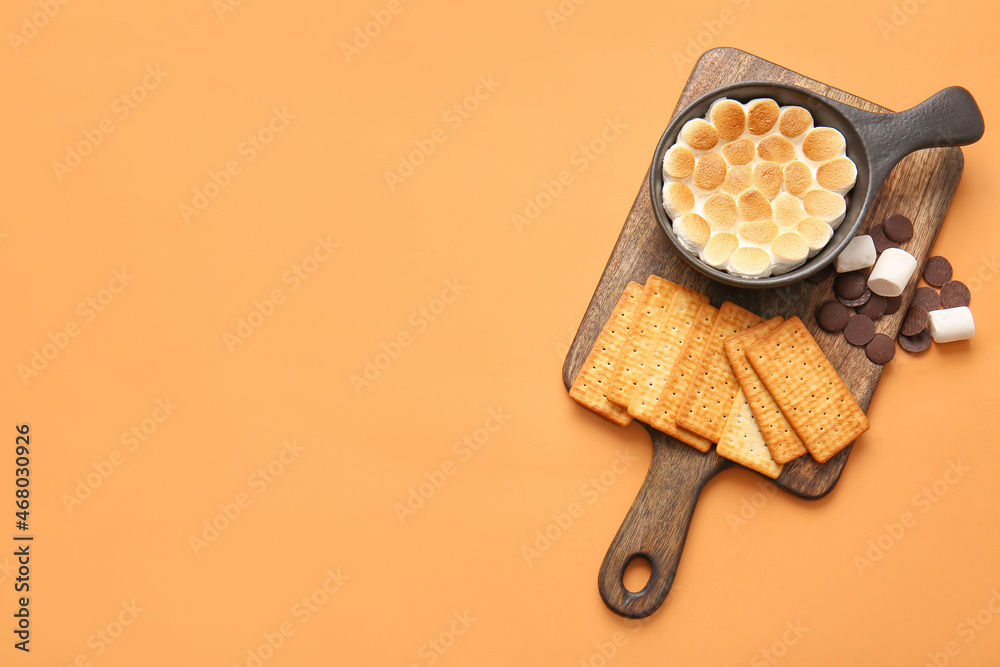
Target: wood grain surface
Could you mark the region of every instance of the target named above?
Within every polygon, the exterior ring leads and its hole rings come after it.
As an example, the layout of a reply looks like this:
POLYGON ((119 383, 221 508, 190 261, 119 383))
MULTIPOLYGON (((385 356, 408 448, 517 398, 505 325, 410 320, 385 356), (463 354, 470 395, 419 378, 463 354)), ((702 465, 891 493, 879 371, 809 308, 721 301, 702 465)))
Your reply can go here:
MULTIPOLYGON (((832 278, 818 285, 805 281, 785 288, 746 290, 719 284, 697 273, 673 250, 653 213, 647 173, 568 353, 562 374, 568 389, 627 282, 634 280, 641 283, 652 273, 705 293, 716 307, 728 300, 764 317, 797 315, 802 318, 863 409, 867 410, 883 368, 869 361, 862 348, 848 344, 841 334, 829 334, 819 329, 814 316, 816 306, 832 298, 832 278)), ((705 454, 643 424, 652 437, 653 460, 645 482, 611 546, 600 575, 602 597, 614 611, 627 616, 646 616, 657 608, 669 590, 698 495, 709 478, 734 464, 716 455, 715 447, 705 454), (621 584, 621 572, 635 554, 643 555, 652 563, 652 575, 644 591, 629 593, 621 584)), ((864 233, 891 213, 902 213, 914 221, 914 237, 901 247, 913 254, 922 265, 932 247, 961 176, 964 160, 959 148, 938 148, 916 151, 900 161, 881 188, 860 230, 864 233)), ((706 52, 695 66, 673 113, 719 86, 740 81, 776 81, 794 84, 862 109, 883 113, 888 110, 737 49, 721 48, 706 52)), ((797 496, 817 499, 834 489, 853 447, 848 447, 822 465, 806 455, 788 464, 774 483, 797 496)), ((895 338, 920 276, 914 275, 903 294, 903 305, 897 313, 876 319, 876 330, 895 338)), ((600 418, 582 411, 580 419, 600 418)))

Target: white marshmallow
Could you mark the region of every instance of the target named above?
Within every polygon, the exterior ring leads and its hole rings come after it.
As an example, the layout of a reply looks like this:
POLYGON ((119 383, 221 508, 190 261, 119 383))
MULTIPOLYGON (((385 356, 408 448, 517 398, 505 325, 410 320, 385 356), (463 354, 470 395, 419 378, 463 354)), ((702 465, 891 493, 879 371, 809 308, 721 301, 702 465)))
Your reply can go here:
POLYGON ((868 279, 868 287, 876 294, 887 297, 893 297, 901 295, 917 267, 917 261, 910 253, 898 248, 889 248, 881 253, 868 279))
POLYGON ((966 306, 962 306, 948 309, 929 311, 929 326, 932 338, 937 343, 942 343, 972 339, 975 333, 975 323, 970 309, 966 306))
POLYGON ((874 243, 870 235, 856 236, 837 257, 835 263, 837 272, 843 273, 870 267, 875 264, 877 255, 874 243))

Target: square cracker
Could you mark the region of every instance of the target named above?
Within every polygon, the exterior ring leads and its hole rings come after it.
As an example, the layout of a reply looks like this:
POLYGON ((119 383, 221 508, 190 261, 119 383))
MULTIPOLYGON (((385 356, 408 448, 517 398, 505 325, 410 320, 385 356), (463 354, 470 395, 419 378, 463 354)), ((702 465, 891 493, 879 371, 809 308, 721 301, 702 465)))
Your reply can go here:
POLYGON ((656 335, 649 354, 644 365, 644 376, 634 391, 628 407, 628 413, 636 419, 649 423, 655 414, 659 398, 695 320, 699 308, 703 301, 702 297, 682 290, 677 292, 656 335))
POLYGON ((655 275, 650 275, 645 285, 633 320, 630 326, 613 374, 607 400, 627 408, 634 392, 644 376, 644 364, 653 346, 668 309, 675 295, 680 291, 696 295, 703 301, 707 301, 707 297, 655 275))
POLYGON ((634 315, 643 286, 635 282, 630 282, 626 287, 575 379, 569 393, 573 400, 619 425, 627 425, 632 419, 624 408, 607 401, 606 393, 610 379, 629 325, 634 315))
POLYGON ((712 442, 677 425, 676 418, 694 372, 703 353, 719 311, 707 303, 703 303, 696 314, 695 319, 657 403, 657 407, 650 425, 705 453, 710 449, 712 442))
POLYGON ((764 338, 746 348, 746 357, 814 459, 821 463, 825 462, 869 428, 868 419, 818 344, 798 317, 792 317, 780 325, 764 338))
POLYGON ((721 456, 759 472, 773 479, 779 476, 783 466, 776 463, 772 457, 744 394, 742 390, 738 390, 715 451, 721 456))
POLYGON ((780 317, 776 317, 730 338, 724 340, 724 348, 731 365, 774 461, 779 464, 784 464, 806 453, 805 446, 747 360, 745 349, 765 336, 778 326, 784 319, 780 317))
POLYGON ((678 425, 712 442, 718 441, 739 388, 739 384, 724 350, 723 341, 728 337, 763 322, 762 318, 730 302, 724 302, 719 310, 719 314, 687 393, 680 407, 676 420, 678 425))

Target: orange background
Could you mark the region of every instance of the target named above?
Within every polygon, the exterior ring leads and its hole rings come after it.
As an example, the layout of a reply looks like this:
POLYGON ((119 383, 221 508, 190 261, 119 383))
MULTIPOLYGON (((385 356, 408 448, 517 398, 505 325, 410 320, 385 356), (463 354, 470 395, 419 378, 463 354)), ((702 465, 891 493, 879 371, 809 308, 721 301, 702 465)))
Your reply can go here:
POLYGON ((9 429, 0 467, 0 598, 3 665, 534 665, 673 664, 698 665, 987 664, 1000 652, 1000 597, 997 435, 998 300, 996 215, 998 70, 997 3, 936 1, 811 3, 745 0, 700 3, 535 1, 510 3, 179 1, 166 2, 10 0, 0 14, 5 139, 0 257, 4 314, 3 419, 9 429), (618 429, 572 404, 560 382, 561 363, 692 65, 684 52, 733 45, 893 109, 908 108, 949 84, 966 86, 977 97, 989 127, 984 140, 965 150, 966 171, 936 246, 974 290, 978 337, 909 359, 902 350, 886 371, 869 411, 873 428, 859 440, 836 491, 816 503, 761 491, 756 474, 731 469, 709 483, 699 502, 673 592, 659 612, 644 623, 627 622, 606 610, 595 587, 598 567, 645 474, 651 448, 640 426, 618 429), (13 650, 14 424, 31 423, 32 652, 13 650), (525 227, 511 221, 565 169, 563 191, 525 227), (602 154, 580 154, 610 122, 619 125, 602 154), (422 145, 412 172, 391 187, 385 176, 422 145), (342 48, 379 17, 384 24, 357 53, 342 48), (585 509, 565 530, 550 528, 574 501, 585 509), (857 564, 880 538, 890 549, 868 568, 857 564), (906 511, 916 518, 899 539, 884 536, 906 511), (942 481, 951 461, 968 469, 952 484, 942 481), (398 510, 421 490, 428 497, 410 514, 398 510))

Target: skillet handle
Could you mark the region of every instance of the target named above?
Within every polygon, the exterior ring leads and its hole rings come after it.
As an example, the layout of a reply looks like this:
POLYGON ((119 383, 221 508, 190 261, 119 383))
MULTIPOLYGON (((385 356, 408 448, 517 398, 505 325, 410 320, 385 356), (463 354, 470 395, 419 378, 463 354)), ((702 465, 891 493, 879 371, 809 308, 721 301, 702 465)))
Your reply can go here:
POLYGON ((704 484, 719 471, 732 465, 713 451, 705 454, 662 433, 650 430, 653 440, 653 455, 649 471, 637 496, 610 546, 600 569, 598 585, 603 602, 615 613, 628 618, 646 618, 661 606, 672 586, 694 509, 704 484), (636 557, 645 557, 651 565, 650 579, 642 590, 633 593, 624 586, 623 577, 628 564, 636 557))
MULTIPOLYGON (((887 176, 896 163, 911 152, 926 148, 946 146, 964 146, 978 141, 984 133, 984 119, 975 99, 966 88, 954 86, 942 90, 916 106, 898 113, 882 114, 869 112, 850 107, 845 112, 853 121, 866 143, 873 176, 887 176)), ((880 184, 882 179, 876 180, 872 180, 880 184)))

